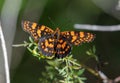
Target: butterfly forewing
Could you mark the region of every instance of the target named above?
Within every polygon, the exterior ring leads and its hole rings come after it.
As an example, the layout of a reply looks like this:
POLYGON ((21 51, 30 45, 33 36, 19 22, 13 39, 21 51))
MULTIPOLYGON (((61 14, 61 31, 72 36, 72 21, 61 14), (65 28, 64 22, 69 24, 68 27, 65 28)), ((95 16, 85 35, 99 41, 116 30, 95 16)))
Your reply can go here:
POLYGON ((34 39, 34 40, 38 40, 40 37, 52 34, 54 31, 48 27, 43 25, 38 25, 37 23, 28 21, 22 21, 22 26, 24 30, 25 31, 29 33, 34 39))
POLYGON ((67 39, 67 41, 74 45, 79 45, 84 42, 89 42, 93 40, 95 36, 91 33, 85 32, 71 31, 63 31, 65 32, 61 32, 61 35, 67 39))

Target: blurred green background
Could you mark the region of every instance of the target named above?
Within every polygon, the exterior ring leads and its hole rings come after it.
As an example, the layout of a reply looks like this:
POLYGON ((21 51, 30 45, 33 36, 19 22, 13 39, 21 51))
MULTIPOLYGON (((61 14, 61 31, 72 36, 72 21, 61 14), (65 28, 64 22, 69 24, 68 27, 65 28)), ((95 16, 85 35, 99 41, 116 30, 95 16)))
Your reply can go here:
MULTIPOLYGON (((35 22, 38 22, 39 24, 43 24, 55 30, 56 27, 59 27, 61 31, 75 30, 73 26, 73 25, 77 23, 82 24, 87 24, 106 25, 116 25, 120 23, 120 21, 116 18, 115 18, 111 15, 106 13, 100 8, 90 0, 22 0, 22 3, 21 8, 19 13, 18 22, 17 27, 18 25, 18 30, 23 31, 21 27, 21 20, 27 20, 35 22)), ((119 31, 113 32, 101 32, 89 31, 96 34, 96 36, 95 40, 91 43, 83 44, 79 46, 73 46, 72 54, 75 56, 73 57, 78 59, 78 61, 84 62, 87 58, 88 57, 85 52, 89 49, 94 45, 96 46, 97 53, 96 54, 100 56, 101 61, 106 62, 108 62, 108 65, 104 65, 106 66, 102 67, 102 71, 108 76, 113 79, 118 76, 120 75, 120 41, 119 37, 120 33, 119 31)), ((31 53, 29 53, 27 49, 26 50, 22 59, 20 63, 14 71, 14 73, 11 78, 11 83, 40 83, 39 80, 39 79, 41 76, 41 72, 44 71, 45 61, 43 60, 39 61, 37 58, 32 56, 31 53)), ((95 77, 89 73, 86 72, 85 75, 88 79, 87 79, 86 83, 96 83, 96 77, 95 77)), ((90 66, 96 64, 94 60, 93 61, 92 59, 87 62, 85 63, 90 66)), ((5 1, 1 0, 0 3, 0 11, 2 7, 4 2, 5 1)), ((25 35, 27 35, 26 40, 29 40, 27 39, 29 35, 26 32, 25 35)), ((80 31, 82 30, 77 30, 80 31)))

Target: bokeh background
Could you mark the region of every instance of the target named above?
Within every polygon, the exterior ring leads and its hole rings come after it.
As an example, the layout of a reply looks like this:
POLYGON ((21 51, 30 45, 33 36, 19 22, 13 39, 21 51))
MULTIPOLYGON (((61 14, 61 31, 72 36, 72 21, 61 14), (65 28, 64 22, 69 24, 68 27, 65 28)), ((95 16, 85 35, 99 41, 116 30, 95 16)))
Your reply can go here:
MULTIPOLYGON (((76 30, 73 26, 77 23, 81 24, 102 25, 118 25, 120 22, 120 17, 119 0, 67 0, 0 0, 0 5, 1 21, 3 26, 3 30, 4 32, 7 45, 8 52, 8 56, 10 68, 11 79, 11 83, 40 83, 39 79, 41 76, 41 72, 44 71, 44 67, 46 64, 44 60, 39 61, 37 58, 32 56, 30 52, 25 48, 24 47, 14 48, 11 46, 14 44, 19 44, 24 42, 22 41, 27 41, 29 36, 30 35, 26 33, 22 30, 21 23, 22 20, 27 20, 41 24, 43 24, 55 30, 56 27, 59 27, 61 31, 76 30)), ((94 44, 96 48, 96 53, 99 57, 102 62, 107 62, 108 64, 104 66, 103 66, 101 70, 108 76, 112 79, 120 75, 120 41, 119 37, 120 33, 119 31, 111 32, 90 31, 88 31, 93 33, 97 35, 96 36, 95 40, 91 43, 84 44, 77 47, 73 46, 72 54, 74 55, 74 58, 79 59, 77 60, 83 62, 87 59, 86 50, 90 49, 94 44)), ((88 78, 86 82, 87 83, 96 83, 97 78, 87 72, 85 72, 85 76, 88 78)), ((90 61, 84 62, 88 65, 94 68, 96 63, 93 59, 88 60, 90 61)), ((83 30, 81 31, 85 31, 87 30, 83 30)), ((82 30, 77 30, 80 31, 82 30)))

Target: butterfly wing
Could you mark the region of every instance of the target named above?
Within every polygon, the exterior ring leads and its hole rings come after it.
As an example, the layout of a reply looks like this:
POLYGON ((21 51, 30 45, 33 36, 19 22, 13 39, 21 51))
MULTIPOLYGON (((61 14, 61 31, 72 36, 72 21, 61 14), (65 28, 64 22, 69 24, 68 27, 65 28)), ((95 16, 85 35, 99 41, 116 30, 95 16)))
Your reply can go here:
POLYGON ((28 21, 22 21, 22 26, 24 31, 28 32, 33 38, 33 39, 37 41, 40 37, 52 34, 54 31, 48 27, 43 25, 38 25, 37 23, 28 21))
POLYGON ((55 40, 54 37, 50 36, 46 36, 48 37, 43 37, 39 39, 38 46, 39 51, 44 55, 50 57, 52 57, 55 53, 54 47, 55 48, 54 44, 55 40))
POLYGON ((65 39, 62 35, 59 40, 58 39, 55 47, 56 54, 55 52, 55 57, 60 58, 62 58, 68 55, 69 53, 70 55, 71 49, 71 44, 70 43, 66 41, 66 37, 65 39))
POLYGON ((61 39, 57 40, 53 37, 55 36, 51 37, 53 36, 46 36, 48 37, 43 37, 39 39, 38 46, 39 49, 42 54, 48 57, 51 57, 55 55, 56 58, 62 58, 68 55, 71 51, 71 45, 67 42, 65 38, 61 37, 59 38, 61 39))
POLYGON ((67 39, 67 41, 73 45, 79 45, 84 42, 89 42, 93 40, 95 36, 94 34, 86 32, 70 31, 63 31, 65 32, 61 32, 61 35, 67 39))

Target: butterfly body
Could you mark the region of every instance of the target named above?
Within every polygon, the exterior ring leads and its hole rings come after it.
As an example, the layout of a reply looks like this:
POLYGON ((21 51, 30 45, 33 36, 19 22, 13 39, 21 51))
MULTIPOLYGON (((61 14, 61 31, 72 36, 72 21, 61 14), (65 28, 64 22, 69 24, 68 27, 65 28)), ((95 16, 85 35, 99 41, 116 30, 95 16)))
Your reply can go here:
POLYGON ((38 48, 41 53, 46 56, 50 57, 54 56, 58 58, 62 58, 68 55, 69 54, 70 54, 72 46, 72 45, 76 45, 77 46, 85 42, 89 42, 93 40, 94 39, 94 35, 91 33, 84 32, 74 31, 66 31, 60 32, 60 29, 58 28, 57 27, 55 31, 48 27, 43 25, 39 25, 36 23, 28 21, 24 21, 22 22, 23 30, 27 32, 32 36, 34 40, 38 42, 38 48))

